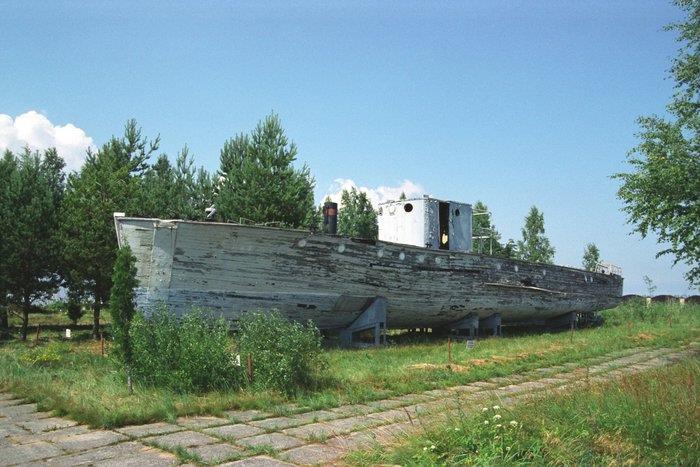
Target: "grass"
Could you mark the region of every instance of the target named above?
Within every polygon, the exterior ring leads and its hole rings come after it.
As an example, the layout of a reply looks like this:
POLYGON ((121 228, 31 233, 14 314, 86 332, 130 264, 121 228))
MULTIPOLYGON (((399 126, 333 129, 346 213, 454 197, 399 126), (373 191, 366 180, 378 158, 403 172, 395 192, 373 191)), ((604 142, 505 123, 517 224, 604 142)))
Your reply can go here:
POLYGON ((577 361, 632 347, 677 347, 697 339, 699 334, 700 307, 655 304, 648 308, 641 304, 628 304, 606 312, 608 324, 600 328, 560 333, 541 333, 494 339, 481 339, 471 351, 463 343, 452 343, 452 365, 448 366, 447 340, 440 339, 406 342, 408 336, 392 336, 393 343, 384 348, 357 350, 330 349, 325 351, 330 365, 316 387, 288 397, 272 392, 250 391, 216 391, 184 394, 137 384, 133 395, 128 394, 123 373, 111 358, 101 356, 100 343, 90 340, 88 328, 75 331, 73 340, 65 341, 59 331, 42 331, 40 341, 34 344, 34 335, 25 343, 14 340, 0 344, 0 388, 38 403, 41 410, 51 410, 92 426, 111 427, 173 419, 180 415, 201 414, 219 414, 230 409, 259 409, 272 412, 290 401, 315 410, 347 403, 359 403, 398 395, 468 383, 496 376, 505 376, 536 368, 577 361))
POLYGON ((346 460, 357 465, 381 464, 396 465, 483 465, 506 464, 561 465, 699 465, 700 458, 700 423, 697 412, 699 389, 700 366, 697 360, 687 359, 676 365, 626 377, 612 383, 591 386, 568 395, 553 395, 533 403, 517 405, 511 410, 492 405, 441 424, 424 428, 419 434, 406 437, 390 451, 384 448, 350 454, 346 460))

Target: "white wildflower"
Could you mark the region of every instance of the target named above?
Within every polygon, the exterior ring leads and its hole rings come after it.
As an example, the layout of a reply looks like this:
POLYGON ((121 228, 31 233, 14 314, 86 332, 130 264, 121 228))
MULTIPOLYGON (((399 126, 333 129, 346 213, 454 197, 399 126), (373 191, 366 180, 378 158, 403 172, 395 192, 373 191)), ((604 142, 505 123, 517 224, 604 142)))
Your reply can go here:
POLYGON ((518 424, 519 423, 515 420, 511 420, 509 423, 511 426, 516 427, 518 424))
POLYGON ((500 408, 500 406, 496 405, 494 405, 493 408, 495 410, 499 410, 500 408))
POLYGON ((431 445, 431 448, 429 449, 434 450, 436 449, 436 446, 435 445, 431 445))
POLYGON ((483 407, 482 410, 482 412, 484 412, 488 411, 488 408, 487 407, 483 407))
POLYGON ((498 424, 494 426, 496 426, 496 428, 500 428, 504 425, 500 424, 498 424))
POLYGON ((489 425, 489 421, 487 420, 485 420, 484 423, 484 425, 489 425))
POLYGON ((507 448, 506 446, 506 451, 510 451, 511 449, 511 448, 509 445, 507 448))
POLYGON ((502 418, 501 415, 497 414, 493 416, 494 421, 495 420, 498 420, 502 418))
POLYGON ((454 429, 455 433, 456 432, 460 431, 460 429, 461 428, 457 427, 455 428, 454 429))
POLYGON ((423 447, 423 451, 427 451, 428 447, 426 446, 427 447, 423 447))

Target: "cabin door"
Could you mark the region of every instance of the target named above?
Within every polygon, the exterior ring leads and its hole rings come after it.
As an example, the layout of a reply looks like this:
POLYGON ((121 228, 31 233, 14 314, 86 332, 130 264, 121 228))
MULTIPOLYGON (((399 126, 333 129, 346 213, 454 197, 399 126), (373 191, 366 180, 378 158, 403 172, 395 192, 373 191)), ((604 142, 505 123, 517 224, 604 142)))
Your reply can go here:
POLYGON ((450 215, 449 203, 443 202, 439 202, 439 249, 444 250, 449 250, 449 213, 450 215))

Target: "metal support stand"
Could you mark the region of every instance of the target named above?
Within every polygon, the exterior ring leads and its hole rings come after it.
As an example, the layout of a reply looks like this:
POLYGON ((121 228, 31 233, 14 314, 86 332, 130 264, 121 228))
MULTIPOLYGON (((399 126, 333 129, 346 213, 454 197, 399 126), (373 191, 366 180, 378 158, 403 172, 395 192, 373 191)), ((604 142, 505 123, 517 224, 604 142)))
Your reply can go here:
POLYGON ((386 335, 387 307, 388 303, 386 298, 382 297, 375 297, 350 326, 340 332, 340 336, 341 346, 346 347, 356 346, 358 343, 354 339, 355 334, 363 331, 372 330, 374 338, 374 345, 377 346, 386 344, 386 335))
POLYGON ((492 336, 501 336, 501 317, 500 313, 495 313, 490 316, 479 321, 479 327, 483 328, 492 329, 492 336))
POLYGON ((466 316, 460 320, 450 325, 451 331, 456 334, 456 337, 465 337, 472 340, 477 336, 479 327, 479 320, 478 315, 474 313, 471 313, 466 316), (466 331, 469 333, 466 335, 462 335, 460 331, 466 331))

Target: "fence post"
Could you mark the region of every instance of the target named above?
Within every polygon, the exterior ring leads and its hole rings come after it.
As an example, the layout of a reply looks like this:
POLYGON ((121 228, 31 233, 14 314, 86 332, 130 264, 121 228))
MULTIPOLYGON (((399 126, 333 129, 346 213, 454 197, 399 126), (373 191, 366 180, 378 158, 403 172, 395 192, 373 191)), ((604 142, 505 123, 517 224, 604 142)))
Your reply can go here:
POLYGON ((252 355, 248 353, 247 360, 247 374, 249 383, 252 383, 253 379, 253 368, 252 355))

